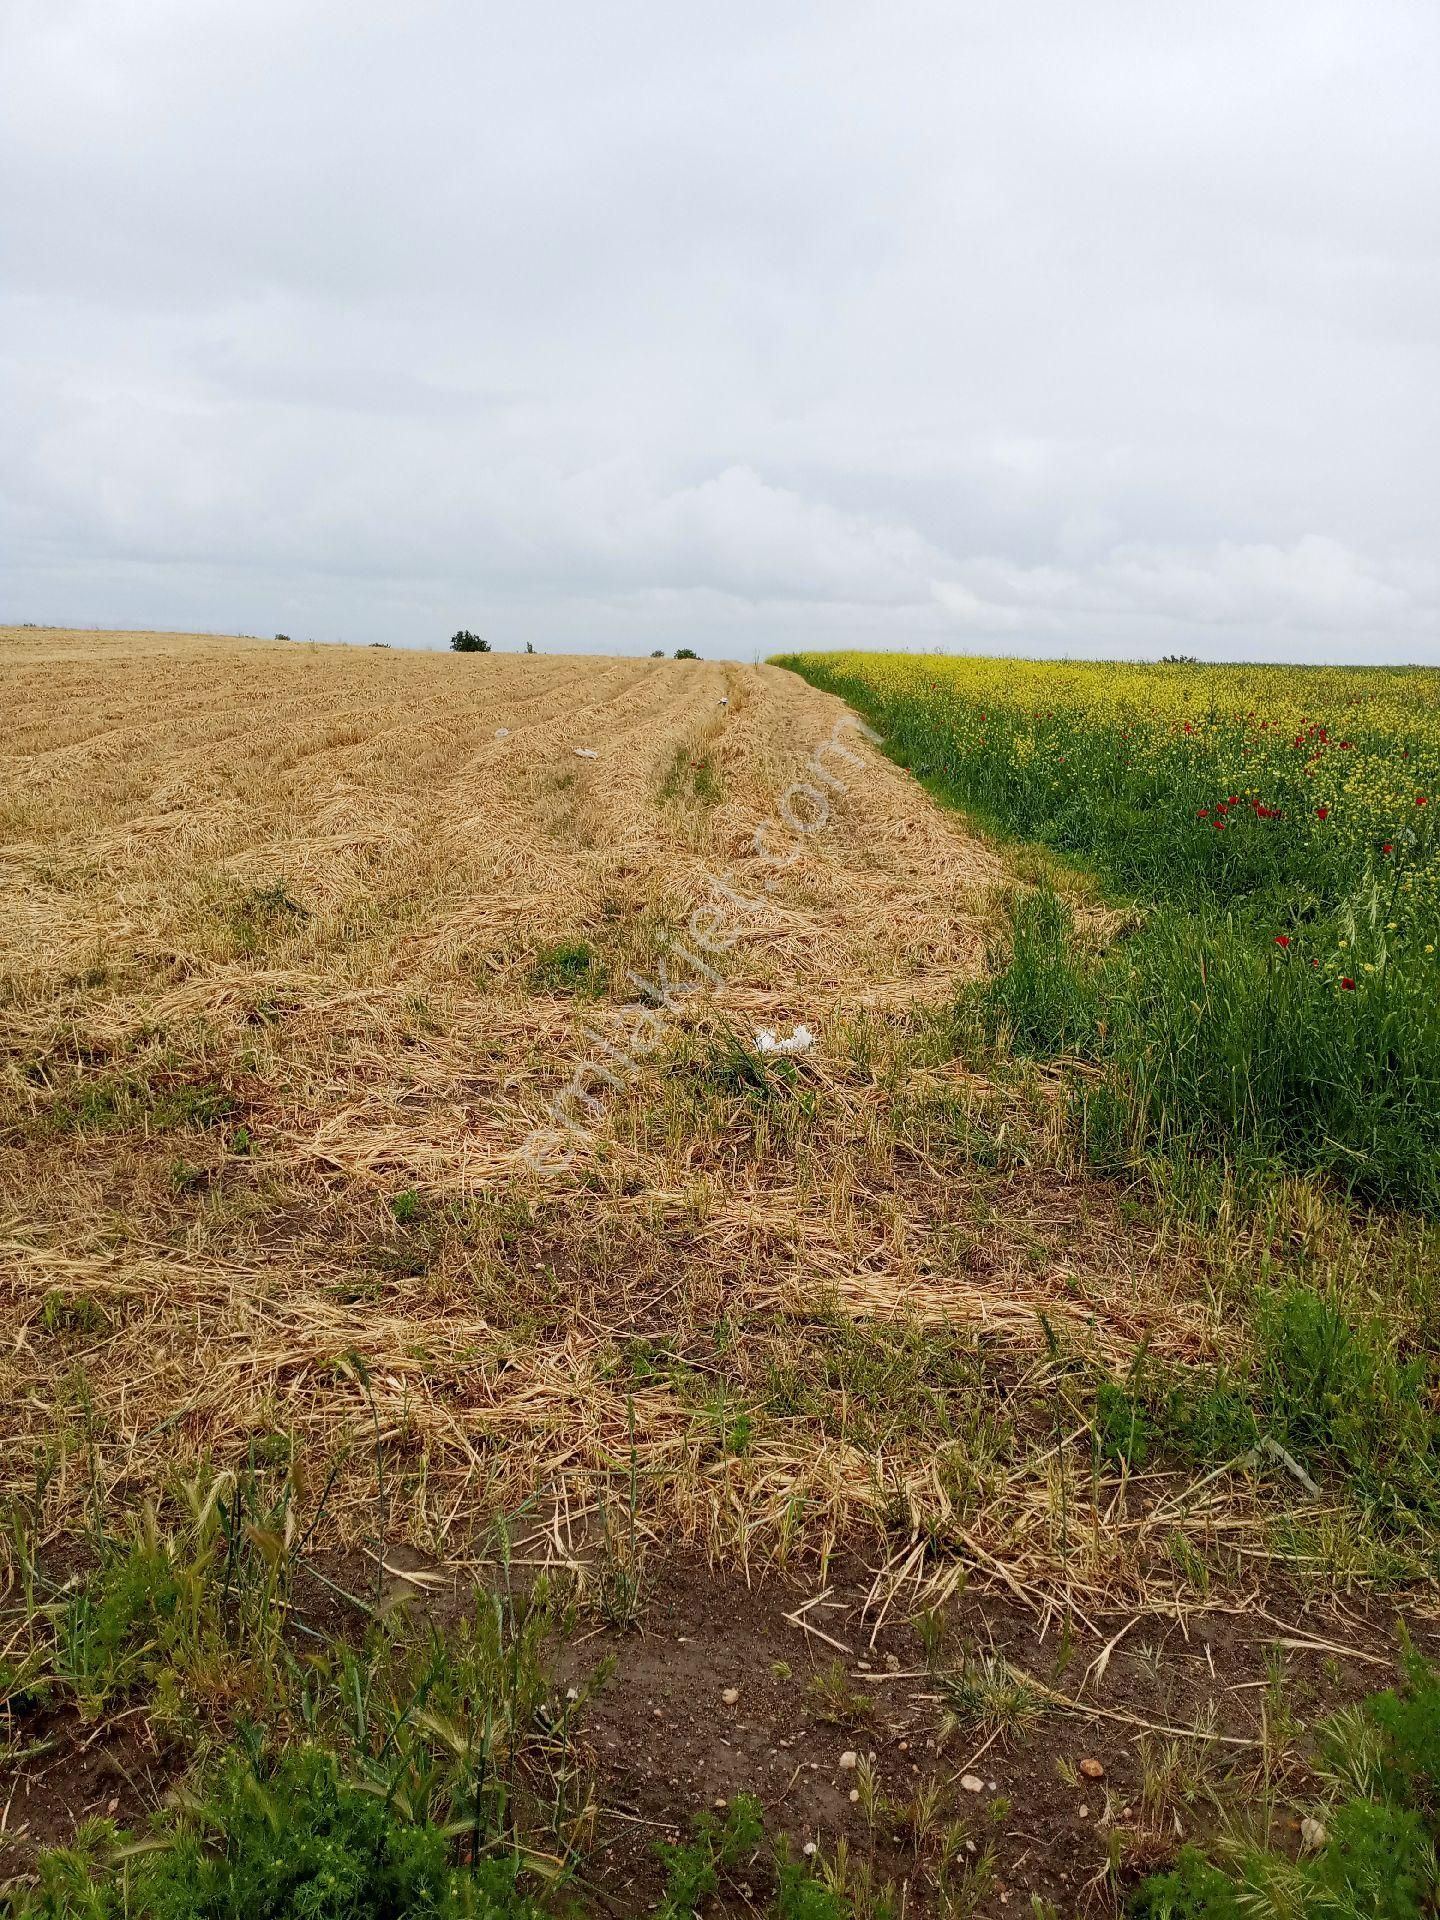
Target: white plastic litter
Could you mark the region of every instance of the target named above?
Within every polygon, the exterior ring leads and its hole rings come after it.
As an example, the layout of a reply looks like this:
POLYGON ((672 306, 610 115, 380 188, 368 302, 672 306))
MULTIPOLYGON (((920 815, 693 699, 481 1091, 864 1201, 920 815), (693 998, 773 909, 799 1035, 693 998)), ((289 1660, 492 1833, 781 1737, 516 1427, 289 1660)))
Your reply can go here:
POLYGON ((722 707, 728 707, 728 696, 720 696, 719 703, 722 707))
POLYGON ((764 1029, 758 1031, 755 1040, 756 1050, 762 1054, 796 1054, 808 1050, 814 1043, 814 1036, 805 1025, 798 1025, 788 1038, 780 1040, 772 1030, 764 1029))
POLYGON ((495 739, 504 739, 510 737, 510 729, 503 727, 498 727, 495 732, 495 739))
POLYGON ((578 747, 573 750, 576 756, 581 758, 592 759, 598 758, 598 752, 593 749, 582 747, 578 747))

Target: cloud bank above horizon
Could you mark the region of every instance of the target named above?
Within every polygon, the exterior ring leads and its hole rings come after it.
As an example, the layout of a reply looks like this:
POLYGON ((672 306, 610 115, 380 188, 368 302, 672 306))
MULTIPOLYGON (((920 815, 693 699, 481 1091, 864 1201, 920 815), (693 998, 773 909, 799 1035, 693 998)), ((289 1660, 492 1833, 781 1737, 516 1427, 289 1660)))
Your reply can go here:
POLYGON ((0 622, 194 627, 436 646, 463 623, 507 645, 616 652, 689 644, 714 657, 836 644, 1031 654, 1440 661, 1440 13, 1426 0, 1225 0, 1188 12, 1127 1, 812 6, 494 3, 184 0, 11 0, 0 32, 0 622))

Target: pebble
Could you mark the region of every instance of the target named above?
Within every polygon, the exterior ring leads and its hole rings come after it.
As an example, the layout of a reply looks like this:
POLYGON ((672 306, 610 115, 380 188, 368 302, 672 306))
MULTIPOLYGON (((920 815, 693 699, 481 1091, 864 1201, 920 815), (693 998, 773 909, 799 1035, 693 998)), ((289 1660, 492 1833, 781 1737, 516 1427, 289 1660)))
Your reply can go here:
POLYGON ((737 1688, 731 1687, 724 1690, 722 1694, 722 1703, 732 1706, 738 1702, 739 1692, 737 1688))
POLYGON ((1079 1770, 1087 1779, 1098 1780, 1104 1777, 1105 1768, 1099 1760, 1092 1757, 1087 1757, 1080 1762, 1079 1770))
POLYGON ((858 1764, 858 1754, 853 1750, 846 1750, 840 1755, 838 1764, 841 1770, 854 1770, 858 1764))
POLYGON ((804 1844, 802 1851, 806 1857, 813 1857, 817 1851, 817 1845, 814 1841, 809 1841, 804 1844))
POLYGON ((961 1778, 960 1784, 963 1790, 972 1793, 980 1793, 985 1785, 981 1778, 971 1773, 966 1773, 961 1778))
POLYGON ((850 1788, 848 1798, 852 1804, 858 1803, 860 1797, 858 1788, 850 1788))
POLYGON ((1306 1816, 1301 1823, 1301 1835, 1302 1845, 1308 1849, 1319 1849, 1325 1845, 1327 1837, 1327 1830, 1321 1821, 1311 1816, 1306 1816))

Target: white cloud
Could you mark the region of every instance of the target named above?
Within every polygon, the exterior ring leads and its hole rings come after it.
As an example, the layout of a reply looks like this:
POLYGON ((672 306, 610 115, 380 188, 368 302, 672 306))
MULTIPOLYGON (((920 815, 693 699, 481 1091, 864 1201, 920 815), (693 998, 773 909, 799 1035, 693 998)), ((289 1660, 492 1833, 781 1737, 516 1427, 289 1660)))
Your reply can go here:
POLYGON ((991 557, 963 563, 956 577, 934 581, 935 598, 959 629, 973 635, 1031 633, 1043 638, 1070 635, 1082 642, 1109 635, 1119 652, 1129 651, 1149 633, 1163 639, 1186 634, 1211 654, 1226 637, 1243 632, 1252 641, 1285 637, 1322 652, 1340 641, 1395 657, 1418 657, 1440 639, 1440 582, 1433 567, 1379 568, 1332 539, 1310 534, 1283 548, 1275 545, 1220 543, 1208 550, 1119 545, 1086 567, 1021 566, 991 557))
POLYGON ((0 618, 142 621, 430 642, 462 619, 505 642, 641 648, 694 631, 712 653, 826 641, 1132 651, 1440 656, 1433 541, 1440 510, 1440 12, 1401 0, 1225 0, 1193 12, 1042 0, 1025 10, 740 1, 717 14, 624 0, 612 6, 258 0, 242 10, 211 0, 15 0, 0 16, 0 169, 23 186, 0 209, 0 618))

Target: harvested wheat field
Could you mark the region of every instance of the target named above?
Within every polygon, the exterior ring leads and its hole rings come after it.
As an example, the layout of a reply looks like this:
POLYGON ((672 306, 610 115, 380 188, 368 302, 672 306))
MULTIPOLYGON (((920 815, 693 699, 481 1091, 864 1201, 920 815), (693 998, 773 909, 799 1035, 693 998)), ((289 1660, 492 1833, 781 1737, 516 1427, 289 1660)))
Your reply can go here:
MULTIPOLYGON (((1304 1773, 1276 1726, 1284 1686, 1338 1704, 1389 1660, 1397 1604, 1422 1642, 1435 1624, 1426 1550, 1367 1519, 1281 1449, 1192 1455, 1116 1442, 1116 1408, 1141 1369, 1222 1380, 1247 1364, 1232 1308, 1238 1289, 1292 1261, 1339 1287, 1429 1258, 1405 1221, 1354 1215, 1297 1181, 1256 1212, 1221 1205, 1198 1227, 1146 1184, 1088 1171, 1061 1074, 983 1041, 970 1009, 1035 861, 985 844, 888 759, 839 700, 777 667, 304 646, 225 637, 1 631, 4 1112, 0 1148, 2 1491, 13 1516, 12 1597, 49 1578, 62 1616, 85 1570, 134 1540, 175 1569, 264 1561, 269 1648, 399 1614, 442 1619, 472 1583, 546 1574, 574 1612, 555 1636, 562 1676, 610 1646, 618 1674, 575 1727, 568 1765, 590 1782, 550 1838, 580 1908, 639 1914, 666 1896, 653 1841, 687 1834, 693 1812, 755 1795, 768 1833, 804 1846, 838 1913, 999 1912, 1011 1899, 1113 1903, 1264 1776, 1278 1807, 1304 1773)), ((133 1826, 256 1700, 254 1673, 208 1646, 153 1705, 153 1637, 119 1677, 95 1670, 9 1705, 19 1865, 113 1799, 133 1826)), ((738 1868, 714 1841, 710 1911, 765 1912, 778 1865, 738 1868)), ((1125 920, 1070 874, 1079 928, 1099 948, 1125 920)))

